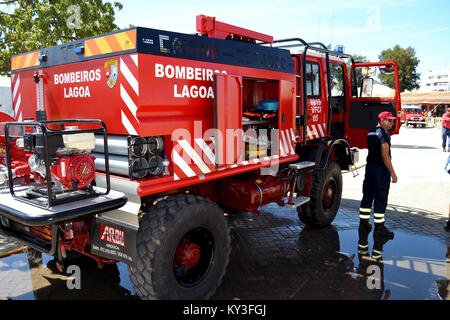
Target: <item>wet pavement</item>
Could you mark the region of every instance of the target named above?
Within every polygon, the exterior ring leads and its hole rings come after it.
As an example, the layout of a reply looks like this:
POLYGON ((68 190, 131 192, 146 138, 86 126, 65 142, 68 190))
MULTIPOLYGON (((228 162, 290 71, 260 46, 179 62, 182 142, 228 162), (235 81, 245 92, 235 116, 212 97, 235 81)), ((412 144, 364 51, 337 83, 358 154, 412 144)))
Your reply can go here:
MULTIPOLYGON (((393 162, 400 182, 392 186, 386 216, 386 226, 395 232, 395 238, 381 245, 373 239, 373 232, 368 235, 368 255, 358 254, 359 203, 364 169, 359 170, 360 176, 353 178, 351 173, 344 174, 344 191, 340 209, 332 225, 323 229, 310 229, 300 222, 295 210, 280 207, 275 204, 264 207, 259 216, 248 213, 227 216, 231 230, 232 248, 229 266, 223 282, 212 299, 232 300, 265 299, 299 300, 304 299, 377 299, 450 300, 450 259, 446 257, 450 244, 450 233, 444 231, 443 227, 447 219, 450 188, 450 177, 442 170, 448 155, 439 149, 439 130, 434 128, 428 129, 402 129, 401 134, 393 137, 393 162), (382 260, 371 259, 374 248, 382 251, 382 260)), ((0 259, 0 299, 84 299, 137 299, 130 282, 126 263, 105 266, 101 271, 88 257, 69 262, 79 268, 78 286, 73 287, 74 281, 69 274, 59 274, 52 257, 35 255, 26 252, 5 257, 0 259)), ((19 248, 20 244, 7 241, 0 237, 0 254, 9 250, 19 248)))
MULTIPOLYGON (((367 256, 358 255, 358 202, 344 199, 335 221, 331 226, 323 229, 309 229, 302 224, 293 210, 272 205, 265 207, 259 216, 248 213, 228 216, 233 247, 227 273, 222 284, 212 298, 225 300, 272 299, 294 300, 303 299, 407 299, 430 300, 449 299, 450 260, 445 257, 450 235, 443 230, 443 219, 431 212, 420 212, 407 216, 408 212, 417 211, 410 208, 392 206, 386 215, 387 226, 396 233, 394 238, 383 245, 382 262, 371 258, 374 244, 373 232, 368 235, 369 251, 367 256), (398 212, 406 213, 399 216, 398 212)), ((122 263, 106 266, 101 270, 88 258, 70 261, 80 268, 80 282, 78 288, 69 289, 74 280, 69 278, 71 274, 61 274, 57 271, 53 257, 36 255, 25 252, 0 259, 0 299, 84 299, 137 299, 128 277, 127 266, 122 263)))

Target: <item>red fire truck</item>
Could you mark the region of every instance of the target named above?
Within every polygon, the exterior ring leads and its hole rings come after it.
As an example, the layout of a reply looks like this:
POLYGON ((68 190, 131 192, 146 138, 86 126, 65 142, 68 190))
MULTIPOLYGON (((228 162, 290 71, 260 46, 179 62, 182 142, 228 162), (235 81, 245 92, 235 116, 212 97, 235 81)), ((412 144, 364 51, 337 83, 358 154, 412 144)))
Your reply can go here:
MULTIPOLYGON (((14 117, 2 114, 1 158, 0 233, 56 258, 61 271, 74 251, 95 259, 99 266, 120 261, 128 263, 131 281, 138 295, 146 299, 203 299, 212 296, 225 274, 231 249, 231 240, 224 212, 252 212, 259 214, 262 207, 271 203, 296 209, 300 220, 306 224, 318 227, 329 225, 335 217, 340 204, 342 188, 341 170, 348 170, 354 164, 357 148, 366 148, 366 134, 377 122, 377 115, 382 111, 389 111, 400 117, 400 98, 397 66, 395 62, 355 63, 350 55, 327 49, 322 43, 309 43, 299 38, 275 40, 270 36, 217 21, 214 17, 197 16, 197 35, 192 35, 138 27, 76 41, 12 57, 11 77, 14 117), (369 90, 374 70, 395 76, 395 96, 372 97, 369 90)), ((391 133, 398 133, 400 120, 391 133)))
POLYGON ((419 127, 425 128, 426 126, 426 119, 422 112, 422 109, 420 105, 417 106, 413 105, 404 105, 406 106, 402 106, 401 113, 401 124, 404 124, 407 128, 407 126, 411 125, 414 127, 421 126, 419 127))

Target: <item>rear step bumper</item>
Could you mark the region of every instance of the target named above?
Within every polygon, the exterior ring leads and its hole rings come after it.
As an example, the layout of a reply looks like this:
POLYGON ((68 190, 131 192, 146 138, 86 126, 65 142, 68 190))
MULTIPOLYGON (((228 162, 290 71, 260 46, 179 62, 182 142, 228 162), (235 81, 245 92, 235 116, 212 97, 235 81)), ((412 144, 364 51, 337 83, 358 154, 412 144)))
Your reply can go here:
POLYGON ((3 237, 11 238, 15 239, 32 248, 39 251, 51 256, 55 255, 57 249, 58 239, 58 225, 52 225, 52 238, 50 241, 46 241, 30 234, 16 230, 4 229, 2 225, 0 225, 0 235, 5 236, 3 237))
MULTIPOLYGON (((84 216, 97 214, 108 211, 117 209, 125 205, 128 200, 124 193, 111 190, 107 195, 102 195, 95 197, 62 204, 46 209, 19 201, 11 196, 8 189, 0 190, 0 219, 0 235, 16 239, 33 248, 49 255, 55 255, 58 247, 59 231, 58 224, 65 221, 70 221, 84 216), (47 240, 34 236, 25 230, 26 227, 36 227, 38 226, 51 226, 51 240, 47 240), (15 226, 12 228, 4 225, 5 221, 4 218, 11 219, 6 223, 15 226), (17 228, 16 222, 23 227, 17 228)), ((93 187, 99 192, 104 192, 105 190, 101 188, 93 187)))
MULTIPOLYGON (((46 209, 25 202, 19 201, 11 196, 8 189, 0 190, 0 215, 24 225, 29 226, 45 226, 75 219, 88 215, 104 212, 120 208, 126 203, 128 199, 123 193, 111 190, 107 195, 102 195, 95 197, 79 200, 58 205, 46 209)), ((100 188, 95 188, 100 192, 105 192, 100 188)))

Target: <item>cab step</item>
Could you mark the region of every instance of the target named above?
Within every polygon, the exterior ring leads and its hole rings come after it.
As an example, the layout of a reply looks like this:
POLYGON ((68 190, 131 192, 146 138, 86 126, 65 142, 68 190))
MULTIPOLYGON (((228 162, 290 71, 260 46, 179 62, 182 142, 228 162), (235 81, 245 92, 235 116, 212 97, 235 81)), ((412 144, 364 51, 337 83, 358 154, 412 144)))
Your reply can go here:
POLYGON ((310 201, 310 197, 301 196, 295 197, 293 197, 293 203, 289 204, 289 196, 288 196, 284 198, 285 206, 285 207, 290 208, 296 208, 305 204, 309 202, 310 201))
POLYGON ((289 164, 289 168, 292 169, 298 170, 307 169, 311 168, 315 166, 315 162, 313 161, 300 161, 302 162, 293 163, 289 164))

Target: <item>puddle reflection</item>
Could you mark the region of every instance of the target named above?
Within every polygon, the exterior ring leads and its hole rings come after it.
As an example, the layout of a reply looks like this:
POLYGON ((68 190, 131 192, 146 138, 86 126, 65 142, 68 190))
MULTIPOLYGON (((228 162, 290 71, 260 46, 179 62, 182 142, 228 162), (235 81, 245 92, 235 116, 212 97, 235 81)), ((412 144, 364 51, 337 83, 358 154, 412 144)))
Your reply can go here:
MULTIPOLYGON (((297 223, 290 224, 288 220, 272 221, 268 220, 261 224, 261 220, 252 217, 252 222, 247 216, 247 222, 256 224, 250 228, 240 220, 232 221, 233 250, 225 279, 213 299, 230 300, 234 298, 245 299, 390 299, 450 299, 449 291, 450 265, 446 260, 449 250, 442 241, 434 237, 415 234, 394 228, 395 239, 388 241, 374 238, 372 234, 358 234, 357 226, 340 227, 339 218, 332 226, 322 229, 308 229, 297 223)), ((54 259, 43 254, 27 255, 23 253, 0 259, 0 299, 81 299, 85 300, 100 299, 137 299, 128 277, 127 265, 123 263, 108 265, 98 270, 96 263, 87 257, 73 260, 66 264, 79 267, 80 275, 79 289, 69 289, 68 284, 74 281, 70 274, 59 274, 54 259)))
POLYGON ((105 299, 112 300, 137 299, 128 279, 127 266, 122 263, 105 265, 102 270, 98 268, 96 263, 91 259, 83 257, 71 260, 67 263, 66 273, 59 273, 54 258, 38 252, 32 252, 32 254, 23 253, 7 257, 0 260, 0 299, 25 300, 57 299, 68 300, 86 300, 105 299), (78 274, 72 270, 79 270, 78 274), (71 268, 68 266, 76 266, 71 268))

